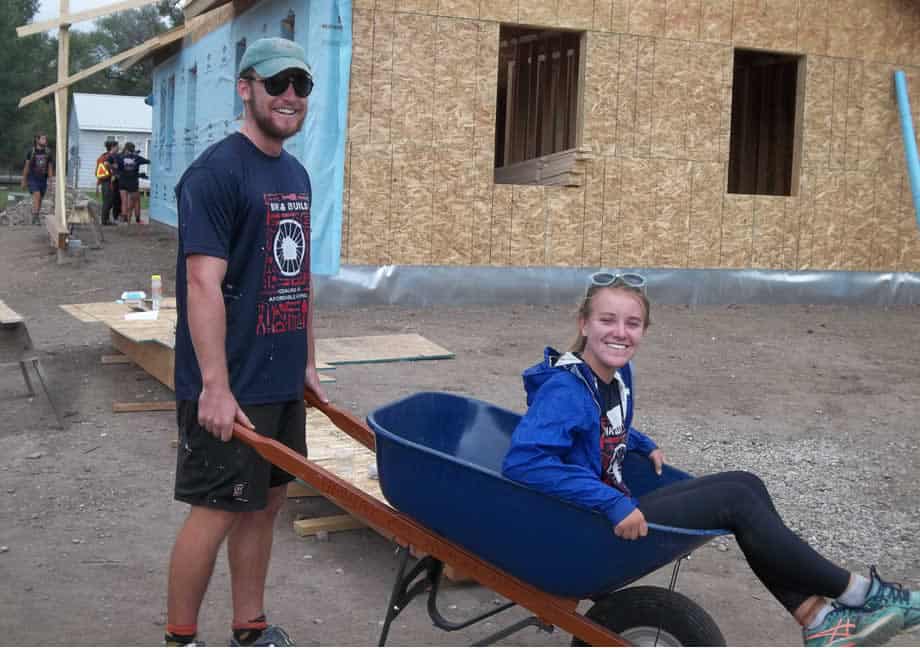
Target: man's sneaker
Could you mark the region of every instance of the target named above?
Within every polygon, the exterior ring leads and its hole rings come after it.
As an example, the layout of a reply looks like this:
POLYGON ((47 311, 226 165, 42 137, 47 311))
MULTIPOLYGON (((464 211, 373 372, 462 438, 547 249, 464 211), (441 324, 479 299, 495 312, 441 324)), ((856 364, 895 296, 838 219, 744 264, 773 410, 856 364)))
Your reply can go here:
POLYGON ((883 607, 875 611, 843 607, 832 603, 834 608, 817 628, 803 628, 803 642, 805 646, 849 646, 880 645, 894 637, 903 627, 903 612, 900 607, 894 606, 883 607))
POLYGON ((871 566, 870 571, 871 585, 864 605, 857 609, 871 611, 893 606, 902 609, 904 616, 904 630, 916 628, 920 623, 920 591, 912 591, 897 583, 887 582, 880 578, 875 566, 871 566))
MULTIPOLYGON (((279 626, 275 625, 268 625, 262 632, 258 639, 253 643, 248 645, 260 647, 280 646, 296 646, 294 642, 285 630, 279 626)), ((236 640, 235 637, 231 637, 229 646, 239 646, 243 645, 236 640)))

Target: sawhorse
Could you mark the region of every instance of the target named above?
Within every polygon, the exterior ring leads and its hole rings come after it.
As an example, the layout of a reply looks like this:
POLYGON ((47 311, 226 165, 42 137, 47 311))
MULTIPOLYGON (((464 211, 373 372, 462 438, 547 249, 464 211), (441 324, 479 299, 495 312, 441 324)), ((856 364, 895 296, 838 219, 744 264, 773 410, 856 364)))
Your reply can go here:
POLYGON ((35 351, 24 320, 20 315, 8 307, 4 302, 0 299, 0 365, 13 365, 18 364, 27 387, 29 397, 35 396, 35 392, 29 373, 30 368, 34 370, 54 414, 60 429, 65 427, 52 398, 46 383, 37 353, 35 351))

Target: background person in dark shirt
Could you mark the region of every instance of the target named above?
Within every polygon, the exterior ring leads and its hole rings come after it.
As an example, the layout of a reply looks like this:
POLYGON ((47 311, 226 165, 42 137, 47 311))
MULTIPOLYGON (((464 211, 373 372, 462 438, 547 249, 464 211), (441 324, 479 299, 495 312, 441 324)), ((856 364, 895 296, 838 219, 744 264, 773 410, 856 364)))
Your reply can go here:
POLYGON ((37 225, 40 221, 39 216, 42 200, 46 192, 49 180, 53 182, 54 174, 54 166, 52 153, 45 134, 41 133, 34 137, 33 146, 27 154, 23 171, 21 185, 23 189, 27 189, 32 195, 32 224, 37 225))
POLYGON ((135 145, 131 142, 125 142, 122 154, 109 157, 117 167, 116 173, 120 192, 122 221, 130 224, 132 214, 135 218, 137 223, 141 223, 141 215, 139 185, 140 165, 150 164, 148 159, 135 152, 135 145))
POLYGON ((118 141, 110 140, 105 142, 105 151, 97 158, 95 174, 97 179, 97 193, 101 191, 103 200, 101 210, 101 221, 103 225, 112 225, 116 224, 120 210, 120 197, 118 193, 115 172, 109 159, 118 153, 118 141))

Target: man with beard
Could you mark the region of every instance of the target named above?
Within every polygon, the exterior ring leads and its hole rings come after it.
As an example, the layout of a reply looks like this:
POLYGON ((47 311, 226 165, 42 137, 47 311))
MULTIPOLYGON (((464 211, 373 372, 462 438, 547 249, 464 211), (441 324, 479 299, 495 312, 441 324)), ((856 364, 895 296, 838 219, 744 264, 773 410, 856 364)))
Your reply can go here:
POLYGON ((54 176, 54 163, 51 150, 48 146, 47 136, 42 133, 35 136, 33 140, 33 146, 27 155, 23 169, 21 184, 23 189, 27 189, 32 196, 32 225, 40 225, 40 212, 42 201, 45 195, 49 182, 53 182, 54 176))
POLYGON ((263 602, 275 518, 285 498, 285 485, 294 478, 270 464, 232 436, 233 424, 248 426, 306 456, 304 388, 312 389, 324 401, 315 367, 309 261, 311 184, 305 168, 281 146, 302 127, 313 82, 302 47, 284 38, 265 38, 252 43, 241 58, 236 89, 245 106, 242 128, 209 148, 185 171, 176 188, 179 228, 176 282, 178 317, 175 348, 175 382, 179 433, 175 498, 192 506, 175 542, 169 568, 167 645, 184 645, 196 642, 198 616, 220 546, 226 538, 231 580, 233 612, 231 645, 295 645, 284 630, 267 622, 263 602))

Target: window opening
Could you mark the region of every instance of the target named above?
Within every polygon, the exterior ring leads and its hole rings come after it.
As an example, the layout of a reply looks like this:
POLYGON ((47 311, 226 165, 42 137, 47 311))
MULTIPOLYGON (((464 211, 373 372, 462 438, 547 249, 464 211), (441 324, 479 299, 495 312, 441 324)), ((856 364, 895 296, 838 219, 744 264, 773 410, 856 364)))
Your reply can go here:
POLYGON ((792 195, 796 187, 795 169, 797 165, 797 149, 799 121, 798 88, 803 57, 793 55, 740 49, 735 51, 732 93, 732 110, 727 193, 771 195, 792 195))
POLYGON ((287 16, 281 20, 281 31, 280 33, 281 37, 290 40, 294 40, 295 30, 295 13, 290 9, 287 16))

